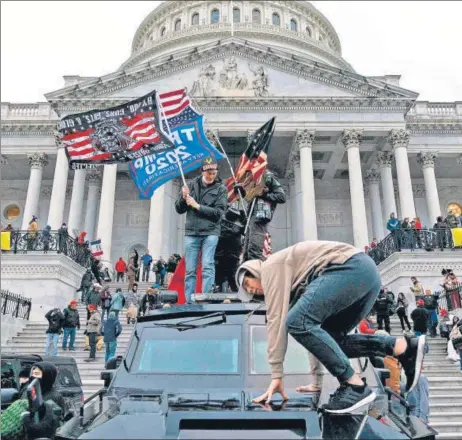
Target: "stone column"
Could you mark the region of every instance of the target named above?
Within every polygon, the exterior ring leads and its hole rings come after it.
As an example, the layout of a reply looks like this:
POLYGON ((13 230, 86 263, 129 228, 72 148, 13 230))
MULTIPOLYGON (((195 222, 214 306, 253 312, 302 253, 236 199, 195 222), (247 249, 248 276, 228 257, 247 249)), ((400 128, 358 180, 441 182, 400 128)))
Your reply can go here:
POLYGON ((317 222, 315 200, 313 169, 312 158, 312 146, 314 138, 314 132, 306 130, 297 130, 294 139, 295 147, 300 151, 300 166, 301 174, 302 210, 301 214, 302 224, 302 240, 317 240, 317 222))
POLYGON ((163 216, 163 228, 162 239, 161 252, 160 254, 166 262, 170 254, 170 247, 172 239, 171 232, 172 215, 172 210, 171 208, 174 203, 174 199, 172 199, 173 187, 173 182, 174 181, 170 180, 163 185, 164 191, 164 202, 163 207, 157 215, 163 216))
POLYGON ((294 210, 296 218, 295 224, 296 226, 296 239, 294 244, 303 241, 303 234, 302 201, 303 196, 301 184, 301 175, 300 158, 298 153, 292 158, 294 174, 294 178, 295 210, 294 210))
POLYGON ((69 213, 68 224, 68 230, 70 235, 74 236, 73 230, 79 230, 81 225, 83 207, 83 203, 85 188, 86 170, 85 169, 81 170, 75 170, 74 175, 71 200, 69 213))
POLYGON ((148 248, 154 260, 158 259, 162 255, 163 249, 162 245, 163 241, 164 221, 165 189, 165 185, 164 185, 156 190, 151 198, 148 237, 148 248))
MULTIPOLYGON (((22 223, 22 230, 27 230, 30 221, 33 215, 38 216, 38 210, 42 179, 43 169, 48 163, 48 156, 44 153, 30 153, 25 156, 29 159, 29 163, 31 168, 28 188, 22 223)), ((40 223, 41 227, 47 226, 40 223)))
POLYGON ((289 184, 290 204, 291 214, 290 212, 291 224, 290 222, 291 229, 290 233, 291 241, 290 241, 293 246, 297 241, 297 219, 296 210, 297 202, 296 197, 295 182, 295 178, 293 170, 288 173, 287 177, 289 184))
POLYGON ((383 197, 384 219, 383 217, 384 222, 387 222, 391 213, 395 213, 395 215, 398 215, 395 198, 394 191, 393 179, 392 174, 392 169, 391 169, 394 157, 392 153, 387 151, 383 151, 377 153, 377 163, 380 169, 381 180, 383 197))
POLYGON ((371 208, 373 232, 374 237, 379 241, 384 238, 384 224, 381 204, 379 182, 380 184, 381 175, 378 170, 374 169, 365 172, 365 181, 367 182, 369 189, 369 196, 371 208))
POLYGON ((293 245, 292 235, 293 225, 292 212, 292 208, 293 204, 291 198, 292 196, 290 191, 291 187, 290 180, 288 185, 284 185, 284 190, 286 194, 286 231, 286 239, 287 247, 293 245))
POLYGON ((88 182, 88 189, 86 207, 86 211, 84 223, 84 229, 87 233, 87 239, 91 241, 95 239, 95 229, 97 210, 98 205, 100 198, 101 172, 97 169, 90 169, 86 174, 86 178, 88 182))
POLYGON ((352 213, 354 244, 357 248, 362 249, 369 244, 366 211, 365 207, 364 192, 360 156, 360 146, 362 135, 362 129, 348 129, 343 132, 342 142, 347 150, 348 158, 350 193, 352 213))
POLYGON ((435 152, 422 152, 418 154, 418 161, 422 168, 424 177, 426 197, 428 211, 430 224, 436 223, 436 218, 441 215, 441 209, 440 205, 437 185, 434 168, 437 155, 435 152))
POLYGON ((54 174, 52 191, 47 225, 50 225, 52 230, 58 230, 63 221, 64 209, 66 197, 67 182, 69 169, 68 160, 65 152, 65 148, 61 146, 58 146, 55 170, 54 174))
POLYGON ((99 214, 96 239, 97 238, 101 239, 101 244, 103 251, 103 257, 101 259, 110 270, 112 269, 111 257, 112 245, 112 239, 113 223, 115 203, 115 195, 117 176, 117 164, 112 164, 110 165, 104 165, 99 214))
POLYGON ((392 130, 388 139, 390 144, 394 150, 397 174, 401 212, 401 217, 404 218, 408 217, 412 219, 416 217, 410 172, 407 149, 409 142, 409 132, 403 129, 398 130, 392 130))

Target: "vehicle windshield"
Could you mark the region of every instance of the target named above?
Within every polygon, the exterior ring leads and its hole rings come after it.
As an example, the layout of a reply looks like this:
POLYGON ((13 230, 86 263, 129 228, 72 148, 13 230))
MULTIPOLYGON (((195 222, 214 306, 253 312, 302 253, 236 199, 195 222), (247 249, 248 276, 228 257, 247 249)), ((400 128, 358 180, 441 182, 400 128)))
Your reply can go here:
POLYGON ((166 328, 161 331, 157 328, 144 329, 141 337, 141 341, 137 350, 131 371, 135 373, 168 374, 239 374, 239 358, 241 339, 241 327, 237 325, 223 325, 225 326, 214 327, 212 332, 209 328, 199 328, 184 332, 179 332, 175 329, 166 328))
MULTIPOLYGON (((267 347, 268 347, 266 326, 251 326, 250 330, 251 358, 250 374, 271 374, 270 366, 268 362, 267 347)), ((307 350, 303 346, 297 342, 289 335, 288 344, 284 365, 284 374, 306 374, 310 369, 309 359, 307 350)))

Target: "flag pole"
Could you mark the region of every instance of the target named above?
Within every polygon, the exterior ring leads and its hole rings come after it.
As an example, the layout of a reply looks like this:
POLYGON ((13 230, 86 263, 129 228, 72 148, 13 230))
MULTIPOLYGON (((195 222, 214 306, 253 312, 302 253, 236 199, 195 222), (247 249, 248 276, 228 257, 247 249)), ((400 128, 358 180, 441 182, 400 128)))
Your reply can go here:
POLYGON ((177 160, 177 162, 181 176, 182 180, 184 186, 188 186, 187 185, 183 169, 174 143, 171 131, 168 120, 164 111, 163 107, 159 98, 159 94, 157 92, 156 94, 156 98, 158 107, 160 110, 162 118, 164 119, 167 127, 167 132, 169 136, 171 141, 174 145, 174 153, 177 160))
MULTIPOLYGON (((229 166, 231 173, 231 174, 236 185, 238 184, 237 178, 236 178, 233 167, 232 166, 228 156, 219 138, 211 128, 208 129, 212 132, 212 133, 215 140, 216 141, 219 148, 223 154, 225 159, 229 166)), ((242 204, 242 207, 246 215, 246 217, 248 216, 247 209, 245 203, 245 199, 242 195, 241 191, 239 190, 238 189, 239 200, 242 204)), ((194 107, 198 109, 200 109, 194 97, 190 96, 190 100, 194 103, 194 107)), ((204 120, 207 124, 208 126, 208 122, 204 114, 204 120)))

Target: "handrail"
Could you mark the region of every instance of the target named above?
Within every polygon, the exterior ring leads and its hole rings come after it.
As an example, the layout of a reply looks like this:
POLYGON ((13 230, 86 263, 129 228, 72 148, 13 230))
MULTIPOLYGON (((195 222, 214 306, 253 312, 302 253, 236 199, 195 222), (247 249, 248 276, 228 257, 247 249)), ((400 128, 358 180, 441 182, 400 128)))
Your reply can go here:
POLYGON ((82 245, 78 244, 77 240, 72 237, 66 232, 41 230, 33 231, 26 231, 16 230, 11 232, 11 251, 2 251, 6 253, 11 252, 15 254, 20 253, 34 253, 41 252, 45 254, 52 253, 60 253, 66 255, 78 264, 87 268, 91 267, 92 254, 89 249, 87 244, 82 245))
POLYGON ((1 314, 5 315, 10 314, 14 317, 29 320, 32 302, 32 298, 27 298, 21 295, 11 292, 7 290, 1 289, 1 314))

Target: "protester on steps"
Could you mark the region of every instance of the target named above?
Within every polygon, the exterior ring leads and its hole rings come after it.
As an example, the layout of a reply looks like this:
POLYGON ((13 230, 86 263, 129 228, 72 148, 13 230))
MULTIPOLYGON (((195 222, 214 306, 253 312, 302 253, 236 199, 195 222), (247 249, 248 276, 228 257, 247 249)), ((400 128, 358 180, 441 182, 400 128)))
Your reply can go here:
POLYGON ((101 317, 98 311, 96 306, 91 303, 88 307, 91 315, 88 321, 87 325, 87 329, 86 331, 89 338, 90 351, 89 358, 84 360, 86 362, 94 362, 96 354, 96 343, 97 343, 96 339, 97 335, 101 332, 101 317))
POLYGON ((412 390, 416 386, 423 362, 425 347, 425 337, 416 338, 407 336, 401 337, 349 334, 371 310, 379 294, 381 283, 377 267, 371 258, 359 250, 345 243, 322 241, 305 241, 275 253, 264 262, 257 260, 246 261, 238 270, 237 279, 240 300, 247 302, 256 299, 264 300, 267 306, 268 360, 271 367, 272 380, 266 392, 253 401, 270 403, 273 394, 280 393, 284 400, 288 399, 283 382, 283 366, 287 345, 287 332, 293 337, 325 366, 328 371, 339 380, 341 385, 323 408, 326 412, 349 413, 375 400, 376 395, 350 365, 348 357, 381 356, 395 356, 401 364, 407 377, 406 390, 412 390))
POLYGON ((64 329, 64 333, 62 345, 63 351, 67 350, 67 344, 69 337, 69 351, 75 351, 75 347, 76 331, 80 329, 80 320, 79 313, 77 309, 77 301, 71 301, 66 309, 64 309, 64 321, 63 325, 64 329))
POLYGON ((58 345, 59 335, 62 333, 64 321, 64 316, 59 308, 54 308, 47 312, 45 317, 48 321, 48 328, 46 331, 46 339, 45 356, 58 356, 58 345))
POLYGON ((115 265, 115 269, 117 274, 116 279, 117 282, 124 281, 124 275, 126 271, 127 267, 127 265, 125 261, 124 261, 122 257, 119 257, 119 259, 115 265))
POLYGON ((126 313, 127 324, 135 324, 138 312, 136 306, 135 307, 134 303, 130 303, 126 313))
POLYGON ((425 335, 427 334, 429 317, 428 311, 425 309, 423 300, 419 299, 416 304, 417 304, 417 308, 413 310, 411 314, 411 318, 413 322, 414 326, 414 332, 416 336, 425 335))
POLYGON ((85 273, 82 278, 80 287, 77 291, 77 292, 81 292, 81 302, 85 304, 86 304, 87 299, 90 288, 91 290, 93 277, 91 269, 87 269, 85 273))
POLYGON ((132 290, 135 282, 136 270, 136 266, 135 266, 133 258, 131 258, 127 267, 128 291, 132 290))
POLYGON ((151 254, 150 256, 149 250, 146 250, 144 255, 141 258, 143 268, 142 277, 142 281, 145 282, 149 282, 149 274, 151 266, 153 260, 151 254))
POLYGON ((104 321, 104 317, 109 315, 109 311, 111 307, 111 304, 112 296, 109 291, 109 289, 106 285, 105 287, 103 287, 99 293, 100 297, 101 311, 102 309, 101 316, 101 320, 104 321))
POLYGON ((398 295, 397 304, 397 316, 399 317, 402 330, 405 332, 405 325, 403 324, 406 324, 408 328, 408 331, 411 331, 411 327, 407 314, 408 306, 408 302, 406 298, 405 297, 404 293, 400 292, 398 295))
POLYGON ((411 280, 412 284, 410 287, 410 289, 414 296, 419 297, 424 295, 424 293, 425 293, 421 283, 420 283, 416 277, 411 277, 411 280))
POLYGON ((374 305, 374 308, 377 314, 377 321, 379 330, 383 330, 385 324, 385 330, 389 335, 391 331, 390 324, 390 309, 393 303, 393 302, 387 294, 387 293, 382 287, 379 294, 379 295, 374 305))
MULTIPOLYGON (((97 283, 94 283, 91 290, 88 293, 86 304, 89 306, 91 305, 96 307, 97 309, 101 304, 100 293, 102 289, 101 285, 97 283)), ((87 322, 90 317, 90 312, 88 306, 87 309, 87 322)))
POLYGON ((101 333, 104 337, 104 343, 106 348, 105 363, 111 358, 115 356, 117 347, 117 339, 122 331, 122 327, 117 316, 113 310, 109 314, 108 320, 103 324, 101 333))
POLYGON ((125 299, 120 288, 117 288, 115 294, 112 298, 110 305, 110 311, 114 313, 117 318, 118 318, 120 312, 124 307, 125 303, 125 299))
POLYGON ((159 286, 154 284, 155 288, 148 288, 145 295, 143 296, 138 312, 140 316, 146 315, 150 310, 154 310, 158 301, 157 300, 157 295, 159 291, 159 286))

